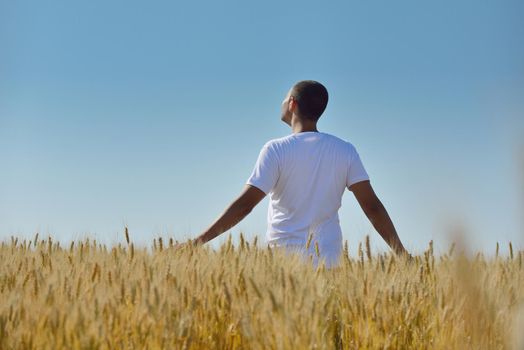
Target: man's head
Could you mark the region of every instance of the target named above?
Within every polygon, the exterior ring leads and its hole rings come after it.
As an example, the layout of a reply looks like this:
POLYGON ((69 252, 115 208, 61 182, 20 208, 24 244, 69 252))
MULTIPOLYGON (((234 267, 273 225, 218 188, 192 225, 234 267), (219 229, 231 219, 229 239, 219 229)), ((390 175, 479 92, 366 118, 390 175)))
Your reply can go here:
POLYGON ((328 101, 328 93, 326 88, 319 82, 311 80, 304 80, 297 83, 290 89, 282 104, 282 109, 281 120, 290 126, 293 114, 303 121, 311 121, 316 123, 326 108, 328 101))

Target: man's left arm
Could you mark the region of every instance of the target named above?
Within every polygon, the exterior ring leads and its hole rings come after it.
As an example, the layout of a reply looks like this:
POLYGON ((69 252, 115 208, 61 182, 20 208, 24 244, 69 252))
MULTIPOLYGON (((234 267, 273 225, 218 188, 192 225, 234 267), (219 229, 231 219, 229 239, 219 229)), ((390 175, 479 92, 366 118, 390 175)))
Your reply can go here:
POLYGON ((242 192, 225 210, 215 222, 200 235, 196 239, 192 240, 192 243, 197 244, 202 244, 213 239, 229 229, 233 227, 249 214, 252 210, 266 195, 262 190, 254 186, 246 184, 242 192))

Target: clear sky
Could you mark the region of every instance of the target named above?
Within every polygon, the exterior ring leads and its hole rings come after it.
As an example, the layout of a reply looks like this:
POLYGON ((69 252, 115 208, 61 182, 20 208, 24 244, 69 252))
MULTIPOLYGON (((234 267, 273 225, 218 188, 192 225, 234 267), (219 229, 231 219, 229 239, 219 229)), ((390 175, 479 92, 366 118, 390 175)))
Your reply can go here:
MULTIPOLYGON (((127 224, 136 243, 151 243, 153 237, 194 238, 211 223, 242 190, 264 142, 292 132, 280 119, 280 105, 288 89, 298 80, 313 79, 324 83, 330 94, 329 104, 317 127, 321 130, 352 142, 359 152, 375 190, 386 207, 407 249, 421 253, 433 238, 437 251, 449 247, 449 234, 457 224, 466 228, 473 248, 493 253, 497 240, 505 248, 509 240, 524 249, 524 1, 421 1, 205 1, 0 1, 0 239, 50 234, 63 242, 87 236, 109 244, 123 241, 123 226, 127 224)), ((347 191, 339 212, 343 234, 352 249, 369 233, 373 249, 383 250, 387 247, 359 208, 351 192, 347 191)), ((231 232, 235 240, 242 231, 250 240, 256 235, 265 243, 267 197, 231 232)), ((216 247, 227 239, 227 232, 209 243, 216 247)))

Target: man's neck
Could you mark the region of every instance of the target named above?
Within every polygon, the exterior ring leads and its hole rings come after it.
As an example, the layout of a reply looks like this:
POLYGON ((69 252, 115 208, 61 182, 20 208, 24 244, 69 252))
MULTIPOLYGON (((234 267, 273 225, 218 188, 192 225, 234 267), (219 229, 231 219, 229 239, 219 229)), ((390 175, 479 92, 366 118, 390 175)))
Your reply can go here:
POLYGON ((306 122, 302 121, 297 118, 298 119, 293 119, 291 125, 292 129, 292 133, 294 134, 302 132, 318 132, 317 128, 316 123, 312 122, 306 122))
POLYGON ((293 131, 292 134, 296 134, 306 132, 318 132, 318 130, 300 130, 298 131, 293 131))

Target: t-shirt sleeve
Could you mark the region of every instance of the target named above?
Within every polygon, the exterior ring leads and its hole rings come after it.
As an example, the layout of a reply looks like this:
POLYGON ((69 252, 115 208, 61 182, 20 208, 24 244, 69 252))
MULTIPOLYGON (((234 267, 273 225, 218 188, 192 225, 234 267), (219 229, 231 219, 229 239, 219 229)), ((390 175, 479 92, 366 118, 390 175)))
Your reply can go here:
POLYGON ((348 188, 355 183, 360 182, 365 180, 369 180, 369 176, 365 169, 361 159, 357 151, 354 146, 350 146, 350 159, 346 184, 348 188))
POLYGON ((269 193, 276 183, 278 179, 279 173, 278 159, 272 147, 267 142, 261 150, 252 172, 246 183, 255 186, 267 194, 269 193))

